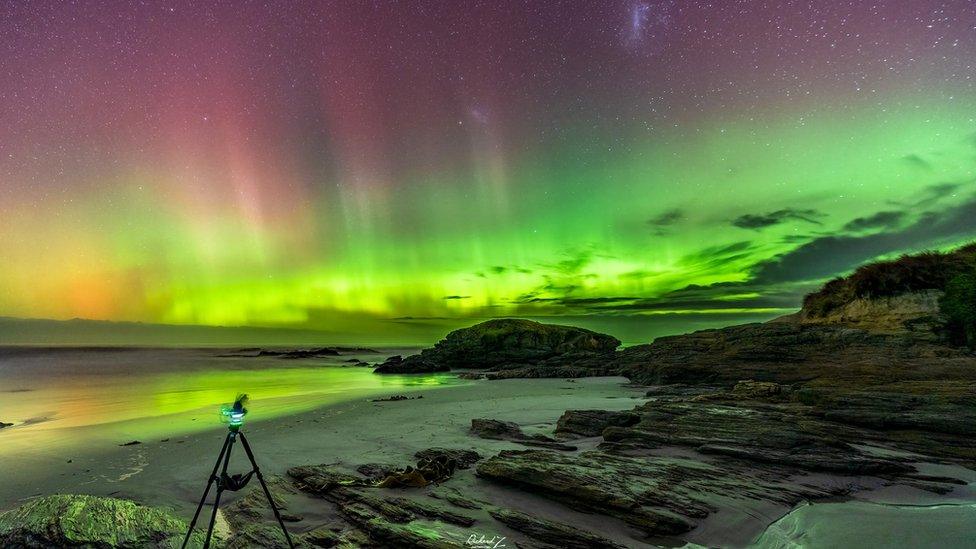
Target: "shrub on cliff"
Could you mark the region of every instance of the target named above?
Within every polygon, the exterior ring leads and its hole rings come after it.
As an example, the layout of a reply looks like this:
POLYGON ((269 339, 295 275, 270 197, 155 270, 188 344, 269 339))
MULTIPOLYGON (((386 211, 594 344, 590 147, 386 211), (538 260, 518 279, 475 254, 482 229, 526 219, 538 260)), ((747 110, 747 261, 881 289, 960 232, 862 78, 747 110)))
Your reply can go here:
POLYGON ((976 349, 976 271, 956 276, 948 283, 945 294, 940 300, 940 309, 946 316, 949 322, 950 333, 960 343, 964 342, 972 349, 976 349))
POLYGON ((816 317, 824 316, 857 298, 876 298, 889 297, 926 290, 946 290, 950 282, 961 275, 972 272, 976 263, 976 242, 947 253, 937 252, 925 252, 913 255, 904 255, 895 260, 878 262, 861 266, 850 276, 835 279, 827 283, 817 292, 807 295, 804 300, 804 309, 809 316, 816 317))

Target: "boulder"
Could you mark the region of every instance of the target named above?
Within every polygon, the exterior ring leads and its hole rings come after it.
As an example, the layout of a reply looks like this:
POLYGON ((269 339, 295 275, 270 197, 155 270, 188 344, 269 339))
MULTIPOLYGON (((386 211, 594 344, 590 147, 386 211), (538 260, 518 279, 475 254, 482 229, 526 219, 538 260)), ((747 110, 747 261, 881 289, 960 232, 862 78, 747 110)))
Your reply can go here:
POLYGON ((517 423, 483 418, 471 420, 471 433, 481 438, 495 439, 504 440, 525 438, 525 434, 517 423))
MULTIPOLYGON (((0 546, 7 547, 53 548, 70 547, 91 549, 116 548, 167 548, 180 546, 188 524, 163 509, 143 506, 127 500, 81 495, 58 494, 36 499, 0 515, 0 546)), ((195 532, 191 545, 202 545, 202 536, 195 532)))
POLYGON ((607 427, 628 427, 634 425, 640 420, 640 416, 633 412, 619 412, 599 410, 568 410, 558 419, 555 431, 560 435, 575 435, 587 437, 600 436, 607 427))

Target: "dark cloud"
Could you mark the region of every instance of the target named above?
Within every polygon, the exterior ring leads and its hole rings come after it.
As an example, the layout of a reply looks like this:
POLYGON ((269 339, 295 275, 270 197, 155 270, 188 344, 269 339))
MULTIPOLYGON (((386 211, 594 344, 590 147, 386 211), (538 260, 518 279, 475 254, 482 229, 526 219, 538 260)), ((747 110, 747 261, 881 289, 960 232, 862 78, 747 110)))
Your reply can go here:
POLYGON ((486 271, 478 271, 472 274, 480 278, 486 278, 490 275, 502 275, 509 272, 516 272, 522 274, 532 274, 534 270, 522 267, 514 266, 495 265, 487 268, 486 271))
POLYGON ((862 264, 885 254, 900 250, 916 250, 939 245, 950 244, 963 238, 976 236, 976 198, 961 205, 948 208, 938 213, 930 212, 924 214, 914 223, 902 229, 860 236, 847 235, 822 237, 815 239, 771 260, 757 264, 754 269, 752 282, 759 284, 769 284, 794 281, 819 280, 845 273, 862 264))
POLYGON ((764 214, 745 214, 733 220, 732 223, 734 226, 746 229, 759 230, 791 220, 803 221, 809 223, 819 225, 822 223, 818 220, 825 215, 813 209, 799 209, 787 208, 764 214))
POLYGON ((931 207, 944 198, 955 194, 963 190, 965 186, 972 183, 976 180, 969 180, 960 182, 944 182, 931 185, 924 187, 914 199, 902 202, 893 200, 888 202, 891 204, 908 208, 912 208, 923 209, 931 207))
POLYGON ((963 185, 963 183, 941 183, 932 185, 926 188, 927 194, 934 198, 942 198, 950 195, 958 191, 963 185))
POLYGON ((558 297, 547 297, 549 298, 536 297, 536 294, 526 294, 514 302, 517 303, 556 303, 566 305, 586 306, 593 305, 619 303, 628 303, 643 298, 637 297, 604 297, 582 298, 558 297))
POLYGON ((927 170, 930 170, 932 167, 931 163, 926 160, 917 154, 910 154, 903 157, 902 158, 905 162, 915 167, 927 170))
POLYGON ((681 222, 685 217, 684 212, 680 209, 672 209, 664 212, 655 217, 648 220, 647 223, 652 226, 655 234, 662 235, 669 233, 669 228, 681 222))
MULTIPOLYGON (((628 311, 666 311, 673 310, 684 311, 714 309, 779 307, 786 301, 777 299, 774 305, 766 299, 755 300, 759 296, 744 296, 739 300, 721 301, 722 294, 715 294, 707 298, 694 298, 670 294, 659 298, 650 298, 634 296, 613 296, 577 297, 573 295, 584 287, 587 279, 597 275, 583 270, 594 253, 585 250, 566 254, 567 259, 553 266, 554 274, 543 275, 543 284, 515 299, 512 303, 529 307, 551 308, 555 310, 569 309, 591 314, 622 314, 628 311)), ((680 258, 679 263, 687 267, 704 271, 709 271, 737 261, 747 261, 754 250, 754 245, 750 240, 708 247, 680 258)), ((660 274, 647 271, 636 271, 620 275, 626 278, 639 278, 660 274)), ((798 302, 795 295, 791 303, 798 302)))
POLYGON ((750 256, 754 245, 749 241, 742 241, 730 244, 708 247, 698 251, 685 255, 679 259, 678 263, 682 265, 708 269, 721 267, 730 263, 746 259, 750 256))
POLYGON ((648 224, 655 226, 671 226, 681 221, 684 217, 683 211, 679 209, 670 209, 653 218, 648 220, 648 224))
POLYGON ((720 283, 709 286, 692 285, 655 298, 645 298, 633 296, 618 296, 579 298, 565 297, 545 297, 526 296, 515 303, 529 305, 548 305, 555 306, 562 310, 568 309, 591 314, 626 314, 638 312, 698 312, 737 309, 747 310, 766 309, 789 309, 798 307, 801 298, 810 288, 771 291, 761 294, 740 283, 720 283))
POLYGON ((803 234, 789 234, 781 237, 781 241, 785 243, 792 244, 808 241, 816 237, 815 236, 803 234))
POLYGON ((563 253, 564 259, 551 266, 554 271, 561 273, 566 276, 577 276, 586 265, 592 260, 594 253, 592 249, 585 249, 583 250, 570 250, 563 253))
POLYGON ((858 232, 870 229, 876 229, 881 228, 890 229, 896 227, 901 224, 906 215, 905 211, 882 211, 870 216, 856 218, 844 225, 843 230, 850 232, 858 232))

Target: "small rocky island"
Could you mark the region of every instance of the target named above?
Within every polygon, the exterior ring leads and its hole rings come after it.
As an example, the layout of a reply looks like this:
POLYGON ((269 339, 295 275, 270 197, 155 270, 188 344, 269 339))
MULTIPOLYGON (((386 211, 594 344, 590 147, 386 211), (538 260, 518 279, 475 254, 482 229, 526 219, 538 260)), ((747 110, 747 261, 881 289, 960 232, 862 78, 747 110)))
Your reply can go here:
POLYGON ((495 319, 467 328, 454 331, 433 347, 404 359, 398 356, 393 357, 377 367, 375 373, 424 373, 446 371, 453 369, 483 369, 491 371, 511 371, 512 377, 565 377, 566 368, 573 368, 576 363, 593 361, 602 358, 611 358, 621 341, 613 337, 581 328, 546 324, 520 319, 495 319), (550 368, 552 375, 543 375, 550 368))
MULTIPOLYGON (((376 375, 460 371, 492 391, 493 384, 521 383, 514 378, 576 378, 615 375, 641 386, 646 398, 631 409, 574 409, 571 399, 550 432, 529 431, 517 423, 486 417, 470 417, 470 440, 504 441, 510 447, 484 455, 469 448, 418 448, 409 463, 373 463, 364 455, 360 464, 298 463, 272 484, 277 498, 312 497, 335 518, 328 526, 304 530, 296 539, 306 547, 464 547, 471 532, 517 532, 519 547, 617 548, 652 543, 682 544, 692 532, 706 542, 714 519, 733 526, 759 520, 765 526, 799 504, 849 497, 884 486, 902 486, 938 497, 968 483, 950 472, 976 469, 976 355, 973 350, 976 319, 976 245, 950 253, 917 255, 867 266, 807 297, 799 313, 767 322, 660 338, 652 343, 621 349, 616 338, 587 330, 514 319, 493 320, 453 332, 435 346, 416 355, 388 360, 375 369, 376 375), (530 498, 548 503, 549 513, 529 513, 514 503, 530 498), (583 523, 558 518, 574 513, 597 518, 583 523)), ((50 548, 70 542, 83 547, 124 546, 165 546, 182 527, 168 513, 85 496, 60 496, 40 500, 0 515, 0 544, 50 548), (89 533, 65 523, 65 514, 107 508, 129 517, 117 529, 101 524, 89 533)), ((260 510, 261 495, 252 492, 223 511, 230 527, 222 541, 228 547, 283 546, 281 534, 260 510)), ((730 544, 745 545, 756 541, 751 536, 730 544)))

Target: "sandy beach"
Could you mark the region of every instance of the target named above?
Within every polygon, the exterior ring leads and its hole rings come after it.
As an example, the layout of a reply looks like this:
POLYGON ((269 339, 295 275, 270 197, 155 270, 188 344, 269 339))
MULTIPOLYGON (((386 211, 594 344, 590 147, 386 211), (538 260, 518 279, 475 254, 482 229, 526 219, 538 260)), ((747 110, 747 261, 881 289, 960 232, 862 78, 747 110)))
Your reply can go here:
MULTIPOLYGON (((471 419, 484 417, 520 423, 527 433, 551 433, 557 419, 567 408, 625 410, 645 401, 645 389, 629 386, 622 377, 567 379, 459 380, 452 374, 453 384, 424 385, 423 379, 435 376, 413 376, 417 383, 406 388, 398 383, 374 393, 263 420, 261 403, 252 406, 244 430, 254 449, 258 463, 266 476, 283 475, 290 466, 327 463, 353 470, 366 462, 403 466, 415 463, 413 453, 431 447, 471 449, 486 457, 505 449, 525 449, 517 443, 482 439, 468 434, 471 419), (396 394, 423 397, 400 401, 373 401, 396 394)), ((60 434, 87 443, 83 446, 38 452, 27 447, 6 450, 4 482, 0 484, 0 508, 7 509, 48 494, 73 493, 116 497, 171 509, 189 521, 227 431, 215 414, 200 414, 195 420, 212 422, 193 433, 149 438, 139 436, 140 419, 110 425, 77 426, 60 434), (123 445, 137 439, 140 444, 123 445)), ((577 513, 538 497, 480 481, 471 469, 459 471, 447 485, 473 498, 503 502, 544 516, 590 528, 628 544, 638 535, 621 523, 608 528, 606 517, 577 513)), ((288 495, 288 512, 304 518, 288 525, 292 532, 305 532, 326 523, 333 514, 329 503, 300 494, 288 495)), ((229 469, 241 472, 247 471, 245 455, 238 445, 229 469)), ((523 540, 525 536, 497 524, 497 531, 475 533, 523 540)), ((229 505, 244 492, 227 494, 221 506, 229 505)), ((422 491, 403 489, 405 496, 419 496, 422 491)), ((596 439, 580 446, 581 450, 596 445, 596 439)), ((14 427, 0 436, 18 435, 14 427)), ((356 372, 370 373, 368 369, 355 368, 356 372)))

